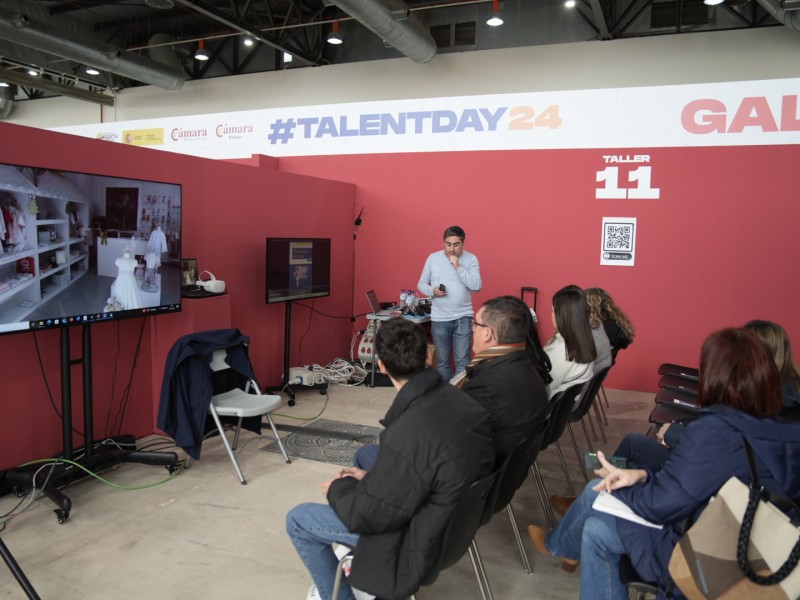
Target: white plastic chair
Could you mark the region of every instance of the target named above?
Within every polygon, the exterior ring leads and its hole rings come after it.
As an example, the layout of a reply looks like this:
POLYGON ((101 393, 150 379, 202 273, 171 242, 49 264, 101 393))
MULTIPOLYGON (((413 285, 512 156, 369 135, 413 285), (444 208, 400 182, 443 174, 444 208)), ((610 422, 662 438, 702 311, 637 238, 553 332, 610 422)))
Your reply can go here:
MULTIPOLYGON (((248 417, 263 416, 267 419, 286 463, 291 462, 286 451, 270 414, 282 405, 282 398, 277 395, 266 395, 262 394, 256 381, 249 379, 243 389, 236 388, 213 396, 208 410, 214 421, 242 485, 246 485, 246 481, 237 460, 235 451, 237 446, 243 418, 248 417), (238 420, 232 444, 227 440, 220 416, 236 417, 238 420)), ((226 361, 227 353, 225 349, 214 351, 210 365, 214 372, 220 372, 231 368, 226 361)))

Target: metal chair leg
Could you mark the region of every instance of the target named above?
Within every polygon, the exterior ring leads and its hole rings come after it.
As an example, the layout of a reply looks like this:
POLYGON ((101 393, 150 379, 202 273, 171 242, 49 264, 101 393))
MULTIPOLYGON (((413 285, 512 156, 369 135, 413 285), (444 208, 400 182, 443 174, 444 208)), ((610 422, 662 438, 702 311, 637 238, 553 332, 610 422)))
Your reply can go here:
POLYGON ((570 474, 567 467, 560 444, 558 440, 555 440, 555 445, 562 467, 569 490, 571 496, 576 496, 576 494, 572 483, 570 474))
MULTIPOLYGON (((594 433, 594 428, 593 428, 591 419, 587 413, 584 419, 581 419, 581 424, 583 428, 589 450, 593 453, 595 450, 590 440, 588 430, 586 426, 586 417, 588 417, 590 426, 592 426, 592 430, 594 433)), ((597 440, 596 434, 592 436, 597 440)))
POLYGON ((607 395, 601 383, 601 387, 600 390, 603 396, 603 398, 605 402, 606 408, 610 408, 610 405, 608 400, 607 395))
POLYGON ((595 415, 597 421, 598 429, 600 432, 604 444, 607 444, 607 439, 604 431, 603 424, 598 406, 597 398, 593 402, 593 407, 595 415))
POLYGON ((513 531, 525 572, 528 574, 532 574, 532 569, 517 525, 515 515, 510 502, 506 507, 513 531))
POLYGON ((595 397, 596 404, 598 407, 602 416, 605 426, 609 425, 606 410, 599 392, 595 397))
POLYGON ((352 560, 353 557, 351 553, 341 558, 338 564, 335 577, 334 586, 332 594, 332 600, 338 600, 339 593, 343 575, 344 573, 344 565, 348 560, 352 560))
MULTIPOLYGON (((585 480, 588 484, 589 478, 585 466, 572 429, 571 423, 567 423, 567 430, 571 439, 576 455, 578 462, 585 480)), ((588 440, 588 433, 587 435, 587 442, 588 440)))
POLYGON ((549 503, 547 492, 538 464, 534 461, 530 468, 531 472, 545 515, 545 517, 548 523, 548 527, 552 529, 556 526, 556 520, 552 508, 549 503))
POLYGON ((266 416, 271 429, 283 456, 286 463, 291 463, 285 448, 279 435, 276 427, 271 417, 268 413, 266 416))
POLYGON ((226 449, 227 452, 233 464, 242 485, 246 485, 246 481, 226 435, 218 414, 212 402, 209 410, 216 425, 226 449))
POLYGON ((478 549, 476 540, 473 537, 473 540, 469 547, 468 552, 479 587, 481 594, 483 600, 493 600, 493 598, 478 549))

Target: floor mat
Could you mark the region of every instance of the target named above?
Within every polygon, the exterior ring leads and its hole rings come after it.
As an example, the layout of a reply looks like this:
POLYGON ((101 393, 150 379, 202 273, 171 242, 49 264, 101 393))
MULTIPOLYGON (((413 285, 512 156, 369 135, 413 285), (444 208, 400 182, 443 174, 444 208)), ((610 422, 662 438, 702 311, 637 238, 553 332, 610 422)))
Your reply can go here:
MULTIPOLYGON (((376 444, 381 428, 326 419, 319 419, 303 427, 281 425, 279 429, 283 431, 290 431, 289 435, 281 438, 290 458, 300 458, 344 466, 353 466, 353 457, 357 449, 365 445, 376 444)), ((259 449, 266 452, 281 453, 276 441, 259 449)))

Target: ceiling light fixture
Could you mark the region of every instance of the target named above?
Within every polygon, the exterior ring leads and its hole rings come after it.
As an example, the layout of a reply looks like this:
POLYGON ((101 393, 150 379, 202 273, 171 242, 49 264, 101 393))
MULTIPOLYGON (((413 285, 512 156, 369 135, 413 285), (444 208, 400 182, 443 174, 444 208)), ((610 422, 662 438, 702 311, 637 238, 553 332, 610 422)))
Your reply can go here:
POLYGON ((565 7, 568 8, 574 8, 576 5, 576 0, 566 0, 564 4, 565 7))
POLYGON ((704 4, 710 6, 715 6, 723 3, 725 1, 723 0, 704 0, 704 4))
POLYGON ((28 69, 27 72, 30 76, 36 77, 40 75, 39 71, 38 71, 34 69, 28 69))
POLYGON ((194 55, 194 58, 199 61, 207 61, 210 57, 204 46, 204 39, 199 39, 198 47, 194 55))
POLYGON ((249 47, 253 46, 255 42, 254 42, 253 38, 249 37, 250 36, 245 36, 243 42, 245 46, 249 47))
POLYGON ((100 74, 99 70, 93 67, 89 66, 87 66, 85 70, 87 74, 95 76, 100 74))
POLYGON ((343 43, 342 35, 339 32, 339 22, 335 20, 332 24, 332 29, 327 38, 327 42, 334 45, 339 45, 343 43))
POLYGON ((0 81, 0 87, 9 87, 9 85, 8 83, 4 81, 0 81))
POLYGON ((291 63, 293 60, 293 56, 291 53, 285 52, 283 54, 283 60, 284 64, 291 63))
POLYGON ((494 27, 500 26, 504 22, 499 13, 500 9, 500 0, 493 0, 492 5, 492 14, 488 20, 486 21, 487 25, 494 27))

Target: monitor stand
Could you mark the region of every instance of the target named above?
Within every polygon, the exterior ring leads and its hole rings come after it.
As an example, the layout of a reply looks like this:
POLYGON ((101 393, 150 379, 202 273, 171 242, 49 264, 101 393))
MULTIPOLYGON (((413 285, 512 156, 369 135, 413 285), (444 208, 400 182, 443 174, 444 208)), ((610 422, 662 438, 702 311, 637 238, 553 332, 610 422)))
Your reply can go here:
POLYGON ((119 436, 113 439, 111 445, 96 446, 93 437, 92 361, 91 350, 91 325, 87 323, 82 326, 82 358, 71 360, 69 327, 61 329, 61 404, 63 453, 51 460, 33 462, 6 472, 6 480, 13 488, 18 497, 25 496, 27 488, 39 489, 56 504, 55 514, 59 523, 65 523, 69 517, 73 502, 58 488, 89 476, 88 471, 92 473, 125 462, 132 462, 165 466, 172 474, 180 469, 176 452, 150 452, 136 451, 134 436, 119 436), (77 449, 73 448, 71 380, 71 369, 72 365, 81 365, 83 378, 84 445, 77 449), (46 463, 52 463, 54 467, 48 468, 46 463))
MULTIPOLYGON (((294 406, 296 402, 295 392, 291 384, 289 384, 290 360, 291 326, 291 307, 293 300, 285 301, 284 348, 282 386, 276 386, 264 389, 267 393, 284 392, 289 395, 288 406, 294 406)), ((319 389, 320 394, 325 394, 327 390, 327 383, 310 386, 302 386, 308 389, 319 389)))

